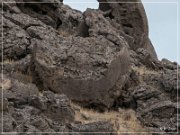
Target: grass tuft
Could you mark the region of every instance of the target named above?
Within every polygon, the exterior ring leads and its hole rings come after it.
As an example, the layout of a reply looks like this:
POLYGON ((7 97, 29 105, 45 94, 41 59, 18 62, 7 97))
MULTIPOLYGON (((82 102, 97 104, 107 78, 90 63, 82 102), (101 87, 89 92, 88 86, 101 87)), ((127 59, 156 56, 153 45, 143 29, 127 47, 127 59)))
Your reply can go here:
POLYGON ((97 112, 93 110, 88 109, 80 107, 79 105, 72 103, 71 104, 76 111, 75 112, 75 119, 76 121, 80 121, 83 124, 87 124, 92 122, 103 121, 110 121, 113 125, 114 129, 118 132, 145 132, 146 130, 137 119, 135 111, 134 111, 130 109, 119 109, 119 111, 107 111, 103 113, 97 112))

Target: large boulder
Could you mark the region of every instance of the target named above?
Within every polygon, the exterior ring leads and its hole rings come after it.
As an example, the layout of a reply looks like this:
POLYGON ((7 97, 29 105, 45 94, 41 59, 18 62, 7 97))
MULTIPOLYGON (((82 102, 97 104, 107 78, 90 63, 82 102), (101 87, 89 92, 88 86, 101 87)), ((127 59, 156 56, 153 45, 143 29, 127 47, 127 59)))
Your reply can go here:
POLYGON ((116 25, 116 26, 119 30, 123 30, 125 34, 133 38, 130 41, 127 37, 126 39, 128 42, 132 50, 136 50, 139 48, 143 48, 147 49, 149 53, 150 53, 152 58, 157 59, 157 56, 153 46, 149 38, 148 39, 149 34, 147 17, 143 6, 141 2, 141 0, 134 0, 130 2, 135 2, 133 3, 126 3, 126 0, 97 0, 100 2, 99 7, 99 9, 105 12, 107 17, 111 18, 112 22, 115 22, 120 24, 120 26, 116 25))
POLYGON ((124 40, 120 38, 119 45, 114 44, 102 36, 96 37, 87 38, 75 37, 71 37, 65 38, 61 37, 51 29, 47 29, 42 27, 36 27, 32 26, 27 29, 28 33, 31 35, 35 33, 42 40, 37 40, 37 45, 34 49, 35 55, 34 53, 33 60, 36 68, 36 70, 43 81, 45 87, 55 92, 61 93, 65 94, 73 100, 83 102, 91 102, 104 104, 105 106, 109 106, 113 104, 113 99, 111 99, 111 92, 110 90, 118 79, 121 79, 122 76, 125 75, 128 70, 129 66, 129 60, 127 48, 124 40))
POLYGON ((78 102, 92 104, 90 103, 100 104, 109 107, 113 104, 114 98, 112 95, 115 95, 116 91, 111 91, 111 89, 114 85, 117 80, 120 80, 123 86, 123 77, 128 71, 129 67, 129 63, 128 44, 121 35, 117 33, 117 30, 113 28, 109 22, 103 16, 102 12, 88 9, 84 14, 84 24, 90 29, 87 29, 89 37, 70 37, 64 37, 55 31, 51 27, 47 28, 35 26, 29 27, 27 31, 31 37, 38 37, 38 40, 36 40, 36 45, 34 49, 33 61, 35 65, 35 69, 38 73, 44 83, 44 87, 58 93, 63 93, 67 95, 71 99, 78 102), (98 23, 98 19, 101 20, 98 23))

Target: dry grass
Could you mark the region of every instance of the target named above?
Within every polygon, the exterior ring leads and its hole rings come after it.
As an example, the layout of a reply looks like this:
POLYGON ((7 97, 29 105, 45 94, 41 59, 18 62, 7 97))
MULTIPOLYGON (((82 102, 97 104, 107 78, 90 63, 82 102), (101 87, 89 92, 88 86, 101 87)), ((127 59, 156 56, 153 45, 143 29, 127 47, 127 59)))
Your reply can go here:
MULTIPOLYGON (((15 68, 16 69, 12 68, 12 72, 11 70, 8 74, 12 76, 11 77, 20 81, 20 82, 23 81, 21 82, 32 83, 33 81, 33 80, 32 76, 28 73, 22 73, 21 69, 15 68)), ((10 79, 5 79, 3 76, 3 81, 0 82, 0 86, 1 88, 3 84, 4 89, 6 89, 9 87, 6 85, 10 84, 10 81, 6 81, 10 79), (3 82, 4 81, 6 82, 3 82)), ((8 64, 17 64, 15 63, 17 62, 12 59, 6 59, 8 60, 4 60, 4 61, 0 63, 5 65, 8 64)))
POLYGON ((64 76, 64 69, 60 69, 57 71, 57 75, 60 76, 64 76))
MULTIPOLYGON (((16 72, 15 71, 14 76, 13 78, 17 79, 19 82, 30 83, 34 82, 33 81, 33 80, 32 76, 27 74, 23 74, 20 72, 16 72)), ((12 81, 4 76, 1 80, 0 83, 0 88, 4 90, 8 90, 11 89, 12 85, 12 81)))
POLYGON ((0 87, 4 90, 9 90, 12 86, 11 80, 9 79, 4 79, 6 78, 2 79, 0 83, 0 87))
POLYGON ((147 83, 145 82, 144 82, 144 78, 150 76, 158 75, 161 71, 157 71, 150 69, 149 69, 144 66, 140 66, 142 67, 131 67, 131 69, 137 73, 139 77, 138 77, 140 82, 143 83, 147 83))
POLYGON ((66 37, 70 34, 66 31, 61 30, 57 32, 59 33, 58 34, 62 36, 62 37, 66 37))
POLYGON ((1 64, 7 64, 11 64, 15 62, 14 60, 9 58, 9 59, 3 61, 3 63, 1 61, 1 64))
POLYGON ((73 104, 72 105, 75 109, 76 107, 75 120, 78 121, 79 121, 85 124, 93 122, 102 121, 110 121, 113 125, 114 129, 119 132, 143 132, 147 131, 143 127, 138 120, 136 116, 136 114, 133 110, 127 109, 129 110, 123 109, 119 109, 119 111, 107 111, 103 113, 100 113, 93 110, 83 108, 77 105, 73 104))
POLYGON ((15 78, 20 81, 20 82, 31 83, 33 82, 33 78, 32 77, 30 74, 25 74, 19 71, 17 71, 12 74, 14 74, 14 78, 15 78))
POLYGON ((32 83, 33 81, 33 80, 32 76, 28 74, 27 76, 27 74, 23 74, 25 78, 28 83, 32 83))
POLYGON ((132 70, 136 71, 136 72, 140 74, 138 75, 142 75, 153 74, 158 74, 158 72, 153 70, 148 69, 144 66, 140 66, 142 67, 132 67, 132 70))

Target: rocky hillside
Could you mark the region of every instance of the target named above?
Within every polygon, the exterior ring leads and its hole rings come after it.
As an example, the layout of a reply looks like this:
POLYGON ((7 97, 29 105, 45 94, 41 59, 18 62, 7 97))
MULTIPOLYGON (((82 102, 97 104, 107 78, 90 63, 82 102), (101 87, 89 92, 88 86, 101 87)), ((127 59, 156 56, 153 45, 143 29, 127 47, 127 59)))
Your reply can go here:
POLYGON ((1 132, 20 132, 16 134, 24 135, 28 133, 35 135, 41 135, 43 131, 46 135, 50 135, 57 132, 69 135, 76 134, 89 134, 93 135, 100 134, 117 134, 135 132, 146 134, 154 134, 144 132, 163 132, 167 134, 171 133, 175 134, 180 128, 177 123, 178 121, 178 107, 177 102, 179 99, 178 92, 180 89, 178 85, 180 74, 179 75, 180 66, 175 62, 171 62, 166 59, 159 61, 148 35, 148 23, 145 11, 140 0, 132 0, 133 3, 122 3, 126 0, 99 0, 99 9, 88 9, 83 13, 63 4, 63 0, 32 0, 28 3, 29 0, 4 0, 4 4, 1 0, 1 25, 0 29, 2 34, 0 39, 2 48, 0 50, 1 56, 1 80, 0 85, 2 95, 0 99, 1 123, 1 132), (113 2, 122 2, 120 3, 111 3, 113 2))

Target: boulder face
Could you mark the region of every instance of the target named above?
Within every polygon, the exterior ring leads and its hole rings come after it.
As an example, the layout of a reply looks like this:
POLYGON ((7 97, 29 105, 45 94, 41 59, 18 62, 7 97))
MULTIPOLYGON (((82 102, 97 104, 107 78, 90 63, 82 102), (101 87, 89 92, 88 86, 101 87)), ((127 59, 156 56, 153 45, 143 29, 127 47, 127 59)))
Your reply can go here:
POLYGON ((0 68, 3 72, 0 84, 1 92, 3 96, 0 96, 0 109, 3 119, 0 123, 0 129, 6 132, 64 132, 68 135, 74 132, 81 134, 86 134, 94 132, 113 134, 117 132, 129 132, 128 130, 139 132, 174 132, 178 131, 177 119, 179 106, 176 105, 179 100, 178 93, 180 89, 177 86, 180 68, 176 62, 172 62, 166 59, 159 61, 148 35, 148 23, 145 11, 140 0, 132 0, 133 3, 128 3, 124 0, 99 0, 99 9, 88 9, 83 13, 63 4, 63 0, 34 0, 29 3, 29 0, 7 0, 12 3, 3 3, 3 14, 0 13, 1 22, 3 21, 0 30, 3 34, 0 39, 3 43, 1 50, 0 68))
POLYGON ((115 35, 116 31, 112 28, 111 30, 107 24, 110 25, 105 19, 101 13, 94 11, 88 10, 84 15, 86 24, 89 28, 89 37, 62 37, 61 35, 55 34, 54 30, 50 28, 48 29, 41 27, 29 27, 27 30, 30 35, 33 35, 30 33, 36 33, 36 36, 41 38, 36 42, 37 46, 34 48, 33 52, 35 52, 33 60, 36 68, 36 70, 43 81, 46 88, 58 93, 63 93, 69 96, 73 100, 81 102, 90 102, 98 104, 103 104, 108 107, 113 105, 113 99, 111 99, 112 94, 116 92, 110 90, 118 79, 123 81, 122 76, 127 74, 130 64, 130 60, 127 49, 127 44, 123 37, 119 35, 115 35), (102 19, 101 23, 104 28, 98 28, 99 24, 94 22, 98 19, 96 18, 102 19), (103 19, 105 20, 103 23, 103 19))
POLYGON ((41 76, 45 86, 55 92, 67 94, 71 99, 78 101, 88 101, 104 103, 102 102, 105 101, 104 105, 112 104, 108 98, 108 92, 114 85, 117 80, 122 78, 121 76, 125 75, 128 70, 129 64, 128 55, 126 47, 120 48, 110 42, 106 39, 102 37, 103 38, 90 38, 85 40, 82 38, 71 38, 65 41, 61 40, 62 43, 58 49, 56 44, 53 48, 53 44, 49 49, 49 45, 45 40, 46 46, 38 46, 35 56, 35 63, 36 69, 39 73, 40 77, 41 76), (96 44, 90 44, 94 42, 96 44))
POLYGON ((145 48, 150 53, 152 58, 157 59, 157 56, 155 51, 153 45, 152 45, 148 35, 149 33, 148 22, 146 14, 143 6, 141 2, 141 0, 133 0, 130 2, 136 2, 134 3, 126 3, 126 0, 97 0, 101 3, 99 5, 99 9, 107 13, 106 17, 107 16, 112 19, 112 22, 115 22, 119 24, 121 26, 117 26, 118 29, 123 31, 126 35, 131 37, 129 40, 127 37, 127 40, 129 44, 131 49, 136 51, 139 48, 145 48), (118 28, 120 27, 121 29, 118 28))

